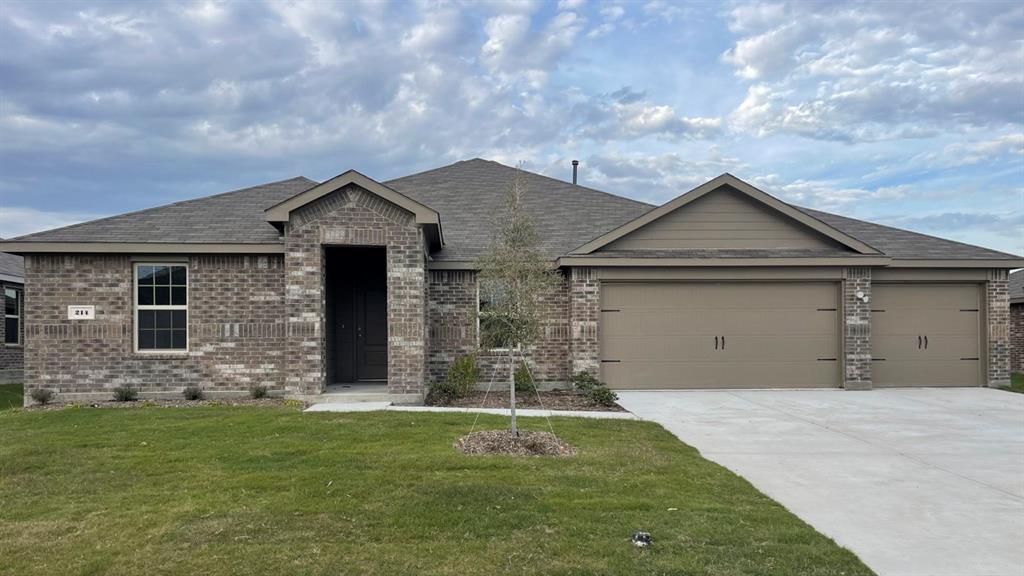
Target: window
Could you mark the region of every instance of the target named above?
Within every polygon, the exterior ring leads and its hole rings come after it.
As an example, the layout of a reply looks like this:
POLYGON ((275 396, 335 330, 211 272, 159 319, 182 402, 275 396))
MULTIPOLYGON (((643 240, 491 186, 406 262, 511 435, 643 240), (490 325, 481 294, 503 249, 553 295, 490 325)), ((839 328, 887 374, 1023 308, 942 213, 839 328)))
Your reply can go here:
POLYGON ((141 351, 188 351, 188 272, 185 264, 138 264, 135 268, 136 302, 136 350, 141 351))
POLYGON ((16 345, 21 345, 21 319, 23 306, 22 305, 22 290, 15 288, 4 288, 5 304, 5 335, 4 340, 5 344, 16 345))

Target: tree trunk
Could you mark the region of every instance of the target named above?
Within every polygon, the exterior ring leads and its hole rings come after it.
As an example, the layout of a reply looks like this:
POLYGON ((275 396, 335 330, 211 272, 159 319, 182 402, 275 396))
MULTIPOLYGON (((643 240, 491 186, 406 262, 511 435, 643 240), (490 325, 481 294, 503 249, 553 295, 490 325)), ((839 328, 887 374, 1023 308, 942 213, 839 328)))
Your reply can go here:
POLYGON ((511 432, 514 437, 518 437, 518 431, 516 413, 516 401, 515 378, 515 356, 511 349, 509 351, 509 365, 510 371, 509 375, 510 393, 511 427, 511 432))

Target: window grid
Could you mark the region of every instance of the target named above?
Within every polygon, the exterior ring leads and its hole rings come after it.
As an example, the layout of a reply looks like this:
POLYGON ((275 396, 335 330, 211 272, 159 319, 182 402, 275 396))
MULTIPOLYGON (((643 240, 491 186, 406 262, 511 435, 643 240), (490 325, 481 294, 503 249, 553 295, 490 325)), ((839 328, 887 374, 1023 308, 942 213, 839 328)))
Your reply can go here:
POLYGON ((5 345, 21 345, 22 289, 4 287, 5 330, 4 341, 5 345))
POLYGON ((178 354, 187 353, 189 348, 188 327, 188 303, 189 299, 188 280, 189 273, 188 266, 183 263, 139 263, 134 266, 135 310, 134 349, 140 353, 169 353, 178 354))

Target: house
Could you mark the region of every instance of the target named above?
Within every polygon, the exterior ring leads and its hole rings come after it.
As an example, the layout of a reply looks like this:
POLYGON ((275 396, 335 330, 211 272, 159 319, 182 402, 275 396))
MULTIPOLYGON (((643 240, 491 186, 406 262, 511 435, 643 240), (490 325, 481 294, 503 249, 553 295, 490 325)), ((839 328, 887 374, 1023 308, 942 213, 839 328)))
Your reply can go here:
POLYGON ((24 324, 22 320, 23 311, 24 275, 23 258, 12 254, 0 253, 0 290, 4 297, 4 307, 0 314, 0 384, 9 383, 21 383, 23 378, 24 324))
MULTIPOLYGON (((473 264, 491 237, 492 224, 516 169, 476 158, 381 183, 352 170, 321 183, 300 177, 43 232, 0 243, 0 249, 25 256, 26 390, 51 387, 63 401, 109 397, 112 387, 132 384, 146 397, 178 393, 186 385, 202 386, 212 395, 242 394, 255 383, 279 393, 313 399, 341 383, 384 391, 397 401, 418 401, 429 382, 442 377, 451 359, 477 348, 479 297, 473 264)), ((649 388, 993 386, 1009 382, 1008 269, 1024 266, 1022 257, 790 205, 726 173, 659 207, 527 172, 525 207, 543 236, 543 252, 560 269, 565 283, 545 303, 544 336, 529 355, 541 383, 564 383, 575 370, 597 372, 613 389, 649 388)), ((500 375, 495 353, 483 353, 484 379, 500 375)))
POLYGON ((1009 281, 1011 349, 1011 372, 1017 372, 1024 373, 1024 270, 1018 270, 1010 274, 1009 281))

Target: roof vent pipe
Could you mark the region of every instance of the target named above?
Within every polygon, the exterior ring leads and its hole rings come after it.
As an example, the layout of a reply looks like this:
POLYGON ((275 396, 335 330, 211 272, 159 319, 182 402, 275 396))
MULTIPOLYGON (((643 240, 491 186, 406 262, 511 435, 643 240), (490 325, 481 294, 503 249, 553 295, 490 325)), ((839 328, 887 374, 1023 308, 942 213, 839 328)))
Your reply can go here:
POLYGON ((572 182, 575 186, 577 183, 577 171, 579 163, 579 161, 577 160, 572 160, 572 182))

